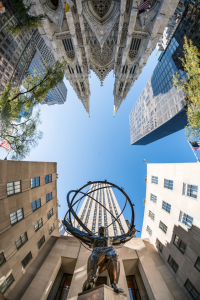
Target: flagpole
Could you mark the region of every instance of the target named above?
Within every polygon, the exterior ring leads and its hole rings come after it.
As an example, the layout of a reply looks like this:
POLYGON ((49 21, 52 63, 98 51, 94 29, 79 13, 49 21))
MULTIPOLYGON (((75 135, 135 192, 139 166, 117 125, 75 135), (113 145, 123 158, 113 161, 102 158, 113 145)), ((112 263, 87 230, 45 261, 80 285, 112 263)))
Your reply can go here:
POLYGON ((200 162, 200 161, 194 150, 194 149, 189 141, 187 139, 187 141, 189 144, 197 160, 197 162, 200 162))
POLYGON ((11 147, 5 158, 3 159, 6 160, 7 160, 7 156, 8 156, 11 150, 11 147))

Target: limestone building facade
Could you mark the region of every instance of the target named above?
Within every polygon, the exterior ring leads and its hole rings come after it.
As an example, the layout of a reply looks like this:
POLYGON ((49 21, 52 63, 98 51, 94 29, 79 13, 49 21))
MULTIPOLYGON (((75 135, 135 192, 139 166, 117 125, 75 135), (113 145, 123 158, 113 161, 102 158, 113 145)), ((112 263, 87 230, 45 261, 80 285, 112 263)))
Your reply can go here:
MULTIPOLYGON (((26 273, 15 287, 6 296, 6 300, 40 300, 38 299, 58 300, 65 299, 70 300, 74 300, 78 299, 78 293, 82 293, 82 285, 86 279, 87 269, 87 261, 91 251, 84 248, 76 238, 69 236, 54 237, 53 235, 42 248, 41 252, 28 268, 26 273), (31 273, 32 278, 32 282, 27 282, 24 277, 31 273)), ((185 295, 183 291, 176 282, 173 275, 168 269, 163 260, 152 244, 147 240, 135 237, 118 250, 120 265, 120 273, 119 284, 124 290, 127 296, 127 300, 137 299, 142 300, 164 299, 167 300, 183 300, 190 299, 185 295)), ((105 284, 109 285, 108 272, 104 271, 97 281, 97 285, 105 284)))
MULTIPOLYGON (((50 239, 52 235, 59 236, 57 210, 57 190, 56 183, 57 163, 40 162, 16 161, 1 160, 0 163, 0 251, 0 295, 4 295, 6 299, 8 294, 12 294, 12 290, 24 283, 29 284, 35 275, 36 269, 28 267, 34 262, 36 266, 42 258, 41 251, 46 244, 51 245, 50 239), (30 273, 27 269, 32 270, 30 273), (39 256, 38 260, 34 261, 39 256)), ((16 299, 21 299, 21 296, 18 295, 16 299)))
POLYGON ((200 220, 199 213, 200 209, 200 163, 160 164, 147 164, 147 184, 145 208, 141 239, 149 239, 168 268, 168 274, 173 274, 175 281, 181 288, 188 299, 199 299, 200 295, 200 220))
POLYGON ((42 35, 56 59, 63 57, 68 61, 68 65, 65 74, 77 95, 82 102, 88 114, 90 107, 90 91, 89 78, 90 70, 93 70, 102 83, 112 69, 115 77, 114 90, 114 114, 115 114, 141 72, 151 53, 156 46, 158 40, 161 36, 167 23, 177 6, 178 0, 150 0, 150 9, 142 14, 138 14, 138 7, 144 0, 76 0, 70 1, 70 9, 65 13, 66 0, 50 0, 46 1, 42 0, 36 0, 33 13, 40 14, 45 14, 49 17, 45 20, 43 27, 39 29, 42 35))
MULTIPOLYGON (((51 236, 46 243, 41 249, 37 256, 29 265, 16 286, 11 286, 6 295, 6 300, 40 300, 67 300, 74 300, 78 299, 78 293, 81 293, 83 284, 86 279, 87 269, 87 262, 92 250, 83 246, 80 241, 72 236, 64 236, 51 236)), ((117 246, 117 251, 119 255, 120 269, 119 286, 123 288, 127 296, 127 300, 151 300, 155 299, 159 300, 163 299, 168 300, 184 300, 188 299, 179 285, 175 283, 173 273, 169 272, 168 268, 160 255, 148 239, 143 239, 135 237, 121 247, 117 246)), ((102 284, 109 285, 109 277, 106 269, 99 277, 96 284, 98 286, 102 284)), ((81 217, 83 212, 86 213, 86 218, 90 207, 91 198, 87 204, 87 197, 82 206, 81 217), (87 205, 86 211, 84 206, 87 205)), ((107 197, 107 203, 113 205, 112 196, 112 190, 107 187, 108 192, 107 197)), ((93 196, 96 197, 104 203, 104 194, 98 195, 96 190, 93 196)), ((94 229, 98 228, 101 218, 97 217, 98 223, 94 229)), ((87 227, 93 226, 93 223, 88 222, 87 227)), ((118 298, 114 292, 112 299, 118 298)), ((120 217, 122 225, 125 221, 120 217)), ((116 201, 113 202, 118 210, 116 201)), ((90 191, 95 188, 93 184, 90 191)), ((114 210, 114 206, 108 210, 114 210)), ((106 225, 105 222, 101 225, 106 225)))

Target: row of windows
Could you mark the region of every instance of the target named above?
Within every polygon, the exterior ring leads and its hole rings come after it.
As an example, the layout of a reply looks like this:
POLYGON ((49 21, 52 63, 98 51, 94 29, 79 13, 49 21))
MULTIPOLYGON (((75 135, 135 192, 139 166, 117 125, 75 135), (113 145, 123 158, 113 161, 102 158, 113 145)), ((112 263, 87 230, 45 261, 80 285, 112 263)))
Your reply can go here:
MULTIPOLYGON (((14 278, 12 274, 10 274, 6 279, 0 286, 0 291, 3 295, 5 293, 10 286, 14 281, 14 278)), ((28 265, 32 258, 32 255, 31 250, 26 256, 21 262, 21 263, 23 267, 24 268, 28 265)), ((43 235, 41 239, 38 241, 37 245, 39 250, 45 242, 45 236, 43 235)), ((1 252, 0 255, 0 266, 6 262, 3 252, 1 252)), ((49 235, 54 230, 54 224, 50 227, 51 231, 49 229, 49 235)))
MULTIPOLYGON (((13 181, 15 182, 11 182, 7 183, 7 194, 8 196, 22 192, 21 191, 21 181, 13 181)), ((31 178, 31 188, 34 188, 40 186, 40 177, 34 177, 36 178, 31 178)), ((46 175, 46 184, 52 182, 52 174, 48 174, 50 175, 46 175)))
MULTIPOLYGON (((162 203, 162 209, 168 212, 169 214, 171 210, 171 205, 168 203, 164 201, 162 203)), ((151 193, 151 197, 150 200, 154 203, 158 202, 157 201, 157 196, 156 196, 152 194, 151 193)))
MULTIPOLYGON (((20 208, 20 209, 10 214, 10 217, 11 225, 13 225, 20 221, 24 218, 23 208, 20 208)), ((41 201, 42 200, 38 199, 32 202, 32 210, 34 211, 41 207, 41 201)), ((46 195, 46 202, 50 201, 52 198, 52 192, 51 192, 47 194, 46 195)))
MULTIPOLYGON (((181 222, 188 227, 191 228, 193 222, 193 218, 186 214, 181 211, 180 213, 179 220, 181 222)), ((161 221, 160 220, 159 227, 164 233, 168 233, 167 232, 168 227, 161 221)), ((155 214, 153 214, 150 210, 149 212, 149 216, 153 221, 155 218, 155 214)))
MULTIPOLYGON (((28 240, 27 232, 26 232, 20 236, 15 242, 15 244, 18 251, 28 240)), ((29 254, 22 260, 22 264, 24 268, 25 268, 29 261, 30 257, 30 251, 29 254)), ((42 219, 39 220, 39 221, 35 223, 34 228, 35 226, 35 231, 38 231, 40 227, 41 228, 43 224, 42 219)), ((43 237, 38 241, 37 245, 39 250, 44 243, 45 241, 45 236, 43 234, 43 237)), ((0 268, 6 261, 6 260, 3 252, 1 252, 0 255, 0 268)), ((53 224, 49 229, 49 235, 53 232, 55 228, 54 223, 53 224)), ((31 257, 32 259, 32 254, 31 257)))
MULTIPOLYGON (((192 297, 192 298, 196 300, 199 296, 200 295, 193 285, 188 278, 186 282, 184 285, 192 297)), ((182 253, 184 253, 186 248, 186 244, 176 235, 175 235, 173 243, 181 252, 182 253)), ((169 255, 168 260, 168 262, 173 271, 176 273, 179 267, 179 266, 176 262, 172 257, 173 256, 169 255)), ((157 238, 156 241, 156 245, 157 249, 161 252, 163 251, 163 245, 157 238)), ((200 257, 198 257, 194 265, 194 266, 200 273, 200 257)))
MULTIPOLYGON (((183 195, 195 198, 197 198, 198 190, 198 186, 193 185, 189 184, 183 183, 183 195)), ((164 187, 168 189, 173 190, 173 182, 172 180, 164 179, 164 187)), ((155 184, 158 184, 158 177, 154 176, 152 176, 151 182, 155 184)))
MULTIPOLYGON (((181 211, 180 212, 179 221, 188 227, 191 228, 193 222, 193 218, 185 213, 181 211)), ((164 201, 162 203, 162 209, 169 213, 171 212, 171 205, 168 203, 164 201)), ((153 195, 152 193, 151 196, 150 200, 155 203, 157 202, 157 196, 153 195)), ((151 218, 150 214, 149 215, 151 218)))

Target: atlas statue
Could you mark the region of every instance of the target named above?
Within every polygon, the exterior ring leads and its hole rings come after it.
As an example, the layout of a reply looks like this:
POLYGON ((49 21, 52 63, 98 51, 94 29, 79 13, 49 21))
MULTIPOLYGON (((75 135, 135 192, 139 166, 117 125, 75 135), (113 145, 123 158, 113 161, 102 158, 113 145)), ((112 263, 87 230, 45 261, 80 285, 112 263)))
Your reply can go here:
MULTIPOLYGON (((112 237, 106 236, 106 227, 99 227, 98 235, 94 235, 81 221, 77 216, 73 210, 73 203, 75 196, 73 197, 72 202, 68 201, 69 211, 73 214, 75 218, 84 229, 86 232, 80 230, 72 226, 68 221, 71 219, 67 217, 62 221, 67 231, 77 238, 83 243, 93 250, 88 260, 87 265, 87 278, 83 285, 83 292, 94 288, 99 275, 107 269, 110 281, 110 285, 116 293, 124 293, 123 289, 119 287, 118 283, 120 271, 120 264, 116 247, 124 244, 130 240, 134 236, 136 231, 134 223, 134 214, 133 205, 128 197, 123 190, 113 184, 107 182, 105 184, 109 184, 109 188, 112 186, 117 187, 126 197, 126 203, 127 199, 130 205, 131 203, 132 216, 131 225, 128 232, 120 236, 116 236, 112 237)), ((91 196, 87 193, 87 196, 97 202, 107 210, 105 206, 104 206, 91 196)), ((80 193, 86 195, 85 193, 81 192, 82 187, 80 190, 73 192, 80 193)), ((111 214, 117 222, 118 222, 118 218, 116 218, 111 214)), ((99 183, 105 183, 105 182, 98 182, 99 183)), ((94 190, 100 189, 99 187, 94 190)), ((91 183, 92 184, 97 183, 97 182, 91 183)))

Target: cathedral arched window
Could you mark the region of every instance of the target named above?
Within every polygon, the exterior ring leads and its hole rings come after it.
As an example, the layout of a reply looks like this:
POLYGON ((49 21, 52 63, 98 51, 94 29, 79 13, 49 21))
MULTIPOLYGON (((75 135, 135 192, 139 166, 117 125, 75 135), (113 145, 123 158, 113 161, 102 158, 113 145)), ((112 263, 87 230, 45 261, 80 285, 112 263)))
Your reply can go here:
POLYGON ((124 82, 120 82, 119 88, 119 92, 121 92, 122 91, 124 82))
POLYGON ((72 40, 71 38, 64 38, 66 39, 62 39, 63 44, 67 55, 69 59, 73 60, 75 57, 75 53, 73 45, 72 40))
POLYGON ((136 68, 136 64, 135 66, 131 67, 130 72, 130 74, 134 74, 136 68))
POLYGON ((141 41, 141 39, 139 38, 135 38, 136 37, 132 38, 132 39, 129 52, 129 58, 132 60, 134 60, 136 57, 138 53, 140 47, 141 41))
POLYGON ((76 65, 76 69, 77 73, 82 73, 81 67, 78 65, 76 65))

